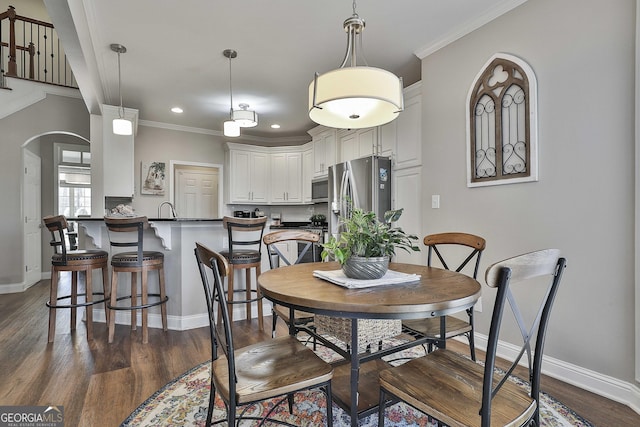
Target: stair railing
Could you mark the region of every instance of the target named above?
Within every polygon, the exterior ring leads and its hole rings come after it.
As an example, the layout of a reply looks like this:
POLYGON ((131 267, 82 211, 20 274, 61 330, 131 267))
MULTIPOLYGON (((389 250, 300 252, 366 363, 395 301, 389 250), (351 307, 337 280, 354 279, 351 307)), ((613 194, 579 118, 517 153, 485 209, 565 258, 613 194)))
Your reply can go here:
POLYGON ((23 16, 17 15, 13 6, 9 6, 8 10, 0 14, 0 87, 5 87, 5 77, 14 77, 74 88, 78 87, 57 34, 52 24, 23 16))

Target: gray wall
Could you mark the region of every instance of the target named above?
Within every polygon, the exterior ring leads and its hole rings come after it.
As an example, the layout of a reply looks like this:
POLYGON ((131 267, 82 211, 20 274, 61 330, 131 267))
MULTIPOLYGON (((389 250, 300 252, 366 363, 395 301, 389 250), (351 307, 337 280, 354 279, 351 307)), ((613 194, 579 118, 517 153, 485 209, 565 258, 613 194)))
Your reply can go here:
MULTIPOLYGON (((132 205, 137 213, 151 217, 157 217, 157 209, 160 203, 171 198, 169 192, 170 187, 169 176, 170 161, 224 164, 224 138, 211 135, 144 126, 139 126, 135 139, 134 155, 135 159, 135 195, 132 205), (150 161, 166 162, 166 190, 164 196, 150 195, 140 195, 141 183, 141 162, 152 162, 150 161)), ((166 206, 163 211, 164 216, 168 214, 166 206)))
MULTIPOLYGON (((552 316, 545 354, 634 384, 634 77, 635 1, 567 0, 530 0, 521 6, 450 45, 423 59, 422 79, 423 95, 424 234, 457 229, 479 234, 488 239, 482 269, 498 260, 540 248, 559 247, 568 259, 568 265, 552 316), (510 53, 528 61, 537 76, 539 125, 539 182, 471 188, 466 187, 466 149, 465 98, 475 76, 488 59, 496 52, 510 53), (433 210, 429 204, 432 194, 441 194, 441 209, 433 210)), ((487 335, 494 293, 485 286, 483 290, 484 311, 477 316, 478 331, 487 335)), ((515 344, 515 331, 509 331, 515 344)))
MULTIPOLYGON (((83 101, 79 99, 51 95, 47 95, 45 99, 31 106, 0 120, 0 136, 2 144, 2 156, 0 156, 0 193, 4 199, 0 206, 0 217, 4 219, 0 224, 0 233, 3 243, 0 247, 0 285, 21 283, 23 279, 24 264, 23 257, 23 235, 21 191, 22 161, 22 146, 28 141, 43 134, 53 132, 69 132, 88 138, 89 134, 89 116, 83 101)), ((45 150, 41 146, 40 155, 45 150)), ((43 210, 43 214, 49 213, 43 210)))

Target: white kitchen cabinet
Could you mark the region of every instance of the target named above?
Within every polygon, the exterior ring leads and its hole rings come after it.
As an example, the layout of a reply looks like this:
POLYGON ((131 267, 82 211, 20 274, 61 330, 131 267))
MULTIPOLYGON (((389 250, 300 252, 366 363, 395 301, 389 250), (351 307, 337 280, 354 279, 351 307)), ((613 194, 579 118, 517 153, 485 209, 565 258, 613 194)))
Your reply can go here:
POLYGON ((379 133, 379 155, 387 157, 394 157, 397 149, 397 119, 384 125, 380 126, 379 133))
POLYGON ((312 191, 311 182, 314 176, 314 160, 313 143, 310 143, 304 146, 304 150, 302 154, 302 199, 303 203, 312 203, 312 191))
POLYGON ((377 126, 372 128, 369 128, 353 130, 342 130, 338 132, 338 136, 341 155, 340 160, 343 162, 371 155, 377 153, 378 137, 378 130, 377 126))
POLYGON ((313 152, 313 177, 322 177, 327 176, 328 171, 328 167, 333 165, 337 162, 336 155, 336 130, 319 126, 307 132, 312 136, 313 152))
POLYGON ((422 164, 422 130, 421 126, 422 120, 421 85, 419 81, 404 90, 404 110, 396 120, 397 132, 396 136, 397 142, 395 160, 395 169, 400 169, 414 167, 422 164))
POLYGON ((271 177, 270 202, 273 204, 279 204, 302 203, 302 152, 284 152, 282 153, 273 153, 270 155, 271 163, 271 177))
POLYGON ((269 154, 266 152, 230 149, 229 154, 229 203, 239 203, 268 204, 269 168, 269 154))

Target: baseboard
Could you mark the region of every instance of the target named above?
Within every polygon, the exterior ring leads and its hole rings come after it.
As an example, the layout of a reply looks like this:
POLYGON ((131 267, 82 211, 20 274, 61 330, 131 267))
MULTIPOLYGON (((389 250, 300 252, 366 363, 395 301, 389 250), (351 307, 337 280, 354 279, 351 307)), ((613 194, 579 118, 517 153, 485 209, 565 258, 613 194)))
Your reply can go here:
MULTIPOLYGON (((640 415, 640 388, 631 383, 620 380, 549 356, 543 356, 543 363, 542 370, 543 374, 628 406, 640 415)), ((505 342, 499 341, 497 355, 504 359, 514 361, 518 355, 521 348, 505 342)), ((475 345, 477 349, 485 351, 487 347, 488 337, 482 334, 475 333, 475 345)), ((459 337, 461 341, 467 343, 464 337, 459 337)))

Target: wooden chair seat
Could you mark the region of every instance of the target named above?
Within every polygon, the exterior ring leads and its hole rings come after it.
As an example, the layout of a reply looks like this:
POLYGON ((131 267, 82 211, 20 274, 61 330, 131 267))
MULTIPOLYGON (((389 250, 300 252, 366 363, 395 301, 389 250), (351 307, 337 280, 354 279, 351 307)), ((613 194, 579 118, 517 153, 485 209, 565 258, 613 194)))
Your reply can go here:
MULTIPOLYGON (((451 350, 437 349, 426 357, 414 359, 391 370, 380 371, 380 383, 382 387, 419 410, 430 415, 451 427, 466 426, 481 427, 480 406, 482 398, 484 367, 477 363, 451 350)), ((491 406, 491 426, 521 426, 532 417, 536 409, 536 401, 529 396, 525 388, 507 381, 494 399, 491 406)))
MULTIPOLYGON (((298 310, 294 310, 294 319, 296 324, 304 324, 314 321, 314 314, 309 312, 298 310)), ((278 305, 274 305, 273 310, 277 316, 282 319, 285 323, 289 324, 291 319, 289 315, 290 313, 288 308, 278 305)), ((272 320, 275 322, 275 319, 272 320)))
MULTIPOLYGON (((440 339, 440 318, 428 318, 424 319, 405 320, 402 324, 406 329, 424 336, 436 339, 440 339)), ((452 316, 446 316, 446 326, 445 339, 446 339, 472 332, 472 328, 468 321, 464 321, 452 316)))
MULTIPOLYGON (((332 376, 332 367, 320 359, 316 357, 312 350, 299 342, 294 336, 284 336, 239 349, 234 352, 236 372, 236 398, 238 404, 244 404, 294 392, 303 388, 309 388, 329 381, 332 376)), ((216 389, 222 396, 225 401, 229 401, 229 375, 227 358, 221 355, 218 359, 213 362, 213 378, 216 389)))

